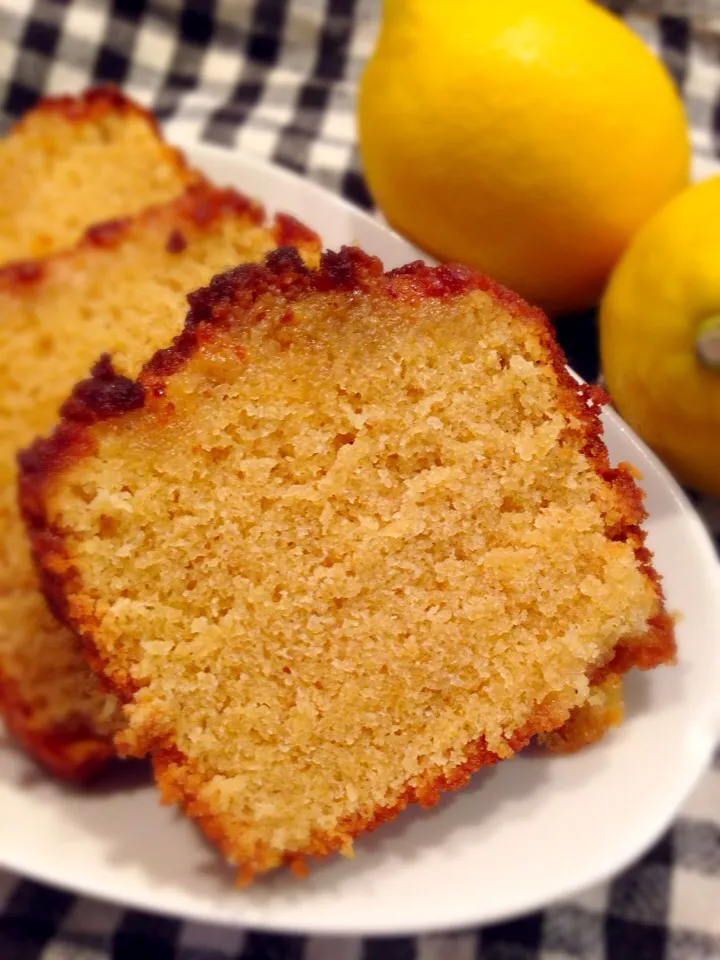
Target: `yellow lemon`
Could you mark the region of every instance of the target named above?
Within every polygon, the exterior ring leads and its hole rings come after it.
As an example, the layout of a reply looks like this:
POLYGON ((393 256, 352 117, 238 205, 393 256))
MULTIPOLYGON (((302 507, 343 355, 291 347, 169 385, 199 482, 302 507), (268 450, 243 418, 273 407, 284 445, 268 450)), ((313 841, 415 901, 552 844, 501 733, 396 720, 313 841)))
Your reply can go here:
POLYGON ((662 64, 622 22, 588 0, 446 0, 386 0, 377 45, 361 79, 358 108, 359 141, 365 173, 374 198, 392 225, 438 259, 463 261, 481 269, 552 312, 566 312, 595 302, 612 267, 640 224, 687 183, 689 156, 687 129, 681 103, 662 64))
POLYGON ((686 189, 641 229, 615 270, 602 301, 600 313, 601 360, 608 390, 620 413, 636 431, 660 455, 681 480, 704 491, 720 495, 720 175, 686 189))

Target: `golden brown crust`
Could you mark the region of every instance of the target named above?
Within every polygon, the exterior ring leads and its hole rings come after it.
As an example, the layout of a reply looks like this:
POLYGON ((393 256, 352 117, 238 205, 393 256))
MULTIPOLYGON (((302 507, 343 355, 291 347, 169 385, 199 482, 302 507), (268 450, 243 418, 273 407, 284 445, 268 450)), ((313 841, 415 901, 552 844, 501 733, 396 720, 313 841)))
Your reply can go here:
MULTIPOLYGON (((267 256, 264 265, 243 265, 215 278, 207 287, 192 294, 185 329, 172 346, 157 352, 134 382, 118 376, 106 361, 94 371, 90 380, 78 385, 62 411, 62 422, 49 438, 37 441, 20 455, 20 502, 33 545, 45 595, 54 610, 80 632, 95 666, 106 674, 119 696, 127 702, 138 689, 129 676, 117 674, 99 655, 93 640, 93 624, 88 617, 67 614, 66 596, 77 591, 78 572, 69 563, 61 535, 49 525, 43 504, 48 480, 93 447, 89 424, 119 416, 163 397, 166 380, 234 317, 251 316, 250 305, 267 293, 277 293, 290 303, 317 291, 377 289, 391 299, 409 302, 421 298, 456 297, 475 289, 489 292, 510 314, 531 324, 552 358, 566 411, 581 425, 584 453, 597 472, 616 491, 619 514, 607 531, 609 539, 628 540, 634 547, 638 563, 654 583, 661 612, 649 625, 647 636, 625 638, 616 650, 615 658, 590 678, 599 683, 608 673, 673 661, 675 651, 672 622, 663 609, 662 589, 644 544, 642 495, 627 464, 611 468, 601 437, 602 428, 598 414, 601 397, 595 389, 577 385, 565 368, 564 358, 544 315, 489 279, 465 267, 449 265, 431 268, 419 261, 385 274, 379 260, 347 246, 337 253, 325 252, 319 270, 310 272, 294 250, 280 249, 267 256)), ((281 861, 301 874, 304 856, 319 857, 348 844, 348 838, 376 827, 412 802, 431 806, 443 791, 461 787, 479 767, 497 762, 500 756, 489 751, 483 739, 467 747, 465 760, 449 773, 430 771, 423 782, 407 788, 394 805, 345 822, 332 834, 317 833, 305 849, 286 852, 281 861)), ((230 856, 233 842, 227 824, 198 798, 200 777, 164 731, 158 729, 144 743, 124 743, 128 754, 146 746, 151 750, 156 776, 166 802, 179 802, 214 842, 230 856)), ((520 750, 536 735, 555 730, 568 719, 569 709, 547 703, 537 708, 528 723, 505 741, 510 751, 520 750)), ((258 847, 253 858, 243 864, 238 879, 246 883, 255 873, 279 864, 278 854, 258 847)))
POLYGON ((278 247, 300 247, 315 243, 318 239, 316 234, 303 223, 290 214, 280 212, 275 215, 274 222, 274 238, 278 247))

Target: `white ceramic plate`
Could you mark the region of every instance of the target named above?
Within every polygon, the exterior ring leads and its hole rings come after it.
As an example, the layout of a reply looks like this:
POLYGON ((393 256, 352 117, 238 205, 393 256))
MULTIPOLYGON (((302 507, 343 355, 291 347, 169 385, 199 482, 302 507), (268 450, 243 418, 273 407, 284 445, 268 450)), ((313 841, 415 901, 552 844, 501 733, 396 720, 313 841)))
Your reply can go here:
MULTIPOLYGON (((283 873, 242 892, 233 888, 231 874, 193 828, 173 809, 160 807, 144 768, 124 772, 121 781, 85 793, 61 787, 42 775, 0 735, 0 865, 45 882, 144 909, 210 922, 307 933, 366 934, 418 932, 494 921, 538 907, 608 877, 644 851, 665 828, 705 768, 720 731, 720 570, 704 527, 669 474, 613 414, 604 415, 612 458, 631 460, 644 472, 649 513, 649 542, 665 582, 670 608, 681 610, 679 667, 628 678, 626 722, 598 745, 569 758, 524 755, 477 775, 467 790, 446 797, 433 811, 412 810, 357 842, 355 860, 335 858, 315 867, 304 882, 283 873)), ((418 255, 411 247, 369 217, 308 182, 280 170, 224 150, 196 146, 187 152, 217 182, 232 184, 263 199, 269 208, 290 211, 318 230, 329 247, 356 241, 394 267, 418 255)))

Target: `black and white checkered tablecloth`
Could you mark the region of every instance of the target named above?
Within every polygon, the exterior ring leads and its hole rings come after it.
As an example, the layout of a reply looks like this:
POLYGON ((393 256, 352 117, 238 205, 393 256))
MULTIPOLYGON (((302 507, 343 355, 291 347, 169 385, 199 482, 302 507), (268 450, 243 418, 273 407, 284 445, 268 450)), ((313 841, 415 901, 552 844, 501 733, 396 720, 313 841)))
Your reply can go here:
MULTIPOLYGON (((29 107, 40 93, 79 90, 92 82, 112 81, 122 85, 163 119, 170 140, 202 139, 246 151, 302 172, 360 204, 369 205, 354 146, 354 84, 373 43, 379 14, 375 0, 0 0, 0 118, 5 124, 29 107)), ((227 960, 241 957, 250 960, 510 960, 720 960, 720 754, 669 832, 635 865, 612 881, 538 913, 510 922, 454 935, 372 940, 283 937, 212 928, 148 915, 79 897, 0 872, 0 960, 227 960)), ((691 124, 697 175, 720 171, 720 0, 666 0, 658 5, 676 16, 643 16, 654 0, 608 0, 662 55, 683 91, 691 124), (680 14, 691 8, 698 14, 692 21, 680 14)), ((560 324, 560 335, 573 364, 587 377, 595 376, 594 326, 590 315, 560 324)), ((703 499, 697 502, 720 543, 720 502, 703 499)), ((12 823, 2 822, 0 834, 11 829, 12 823)))

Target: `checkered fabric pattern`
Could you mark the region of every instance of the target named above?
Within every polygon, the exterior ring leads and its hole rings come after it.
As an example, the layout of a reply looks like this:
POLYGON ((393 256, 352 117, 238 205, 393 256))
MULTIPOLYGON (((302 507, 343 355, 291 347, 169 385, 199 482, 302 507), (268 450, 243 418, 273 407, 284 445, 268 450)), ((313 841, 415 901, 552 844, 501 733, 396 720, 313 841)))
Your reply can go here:
MULTIPOLYGON (((171 139, 200 139, 246 151, 302 172, 362 205, 370 206, 354 146, 354 87, 360 68, 371 51, 378 20, 377 3, 369 0, 0 0, 0 120, 8 124, 45 92, 77 91, 96 81, 117 82, 160 116, 171 139)), ((153 916, 78 897, 0 872, 0 960, 231 960, 629 960, 720 960, 720 751, 715 762, 671 829, 641 860, 616 879, 538 913, 513 921, 453 935, 369 940, 300 938, 220 929, 153 916)), ((713 0, 607 0, 666 60, 684 96, 691 125, 697 175, 720 169, 720 2, 713 0)), ((597 375, 593 318, 589 315, 560 324, 559 333, 573 365, 588 379, 597 375)), ((720 545, 720 501, 697 500, 720 545)))

